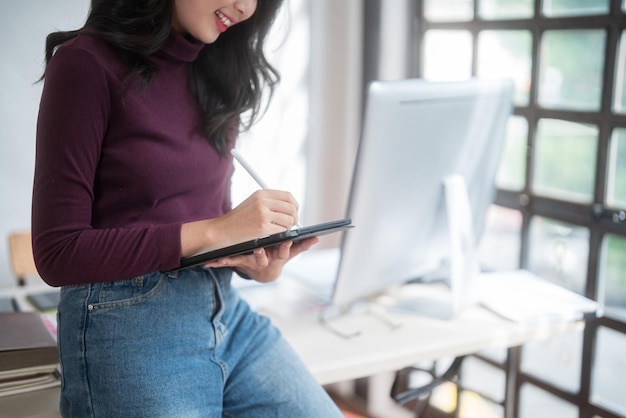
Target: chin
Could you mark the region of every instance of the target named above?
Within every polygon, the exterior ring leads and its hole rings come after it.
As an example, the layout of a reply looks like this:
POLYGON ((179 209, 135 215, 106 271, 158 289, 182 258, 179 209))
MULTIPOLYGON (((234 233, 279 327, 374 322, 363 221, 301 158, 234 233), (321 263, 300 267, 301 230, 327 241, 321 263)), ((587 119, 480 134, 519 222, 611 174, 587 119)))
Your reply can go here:
POLYGON ((191 36, 197 40, 205 44, 211 44, 215 42, 219 37, 220 33, 205 32, 202 32, 198 33, 190 33, 191 36))
POLYGON ((219 34, 218 36, 204 37, 198 40, 206 44, 211 44, 215 42, 219 38, 219 34))
POLYGON ((204 33, 198 40, 203 42, 206 44, 211 44, 216 41, 220 37, 220 33, 204 33))

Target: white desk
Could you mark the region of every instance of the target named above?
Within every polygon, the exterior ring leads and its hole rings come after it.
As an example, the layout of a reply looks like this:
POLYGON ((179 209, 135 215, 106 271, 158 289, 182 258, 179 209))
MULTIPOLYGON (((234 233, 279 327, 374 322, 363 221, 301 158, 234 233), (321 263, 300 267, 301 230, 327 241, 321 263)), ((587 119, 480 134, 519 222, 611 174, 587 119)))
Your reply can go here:
MULTIPOLYGON (((269 295, 278 293, 273 289, 267 288, 268 297, 251 301, 258 311, 270 317, 298 353, 321 384, 326 384, 375 375, 379 373, 398 370, 413 365, 418 362, 475 353, 488 349, 514 347, 529 341, 547 338, 557 334, 583 329, 584 321, 578 321, 553 319, 522 324, 504 319, 481 307, 471 308, 452 320, 443 320, 394 312, 385 308, 385 298, 381 298, 381 304, 369 305, 373 313, 351 314, 331 321, 332 325, 346 332, 360 330, 360 335, 348 339, 340 337, 321 325, 316 309, 291 315, 288 309, 281 309, 280 299, 269 299, 269 295), (385 322, 397 324, 398 328, 394 330, 385 322)), ((419 285, 398 290, 404 297, 413 295, 441 297, 448 291, 445 286, 419 285)), ((241 292, 246 297, 246 290, 241 292)))
MULTIPOLYGON (((328 384, 392 372, 422 361, 469 354, 493 348, 513 347, 532 340, 546 338, 556 334, 581 329, 584 325, 583 321, 561 320, 554 319, 524 324, 515 323, 501 318, 483 308, 477 307, 468 310, 453 320, 447 321, 391 312, 385 310, 383 297, 381 304, 372 305, 371 309, 376 315, 365 313, 348 315, 332 321, 334 327, 347 331, 361 330, 361 335, 347 339, 334 334, 319 323, 317 310, 313 309, 293 315, 288 307, 293 301, 288 300, 292 295, 288 284, 279 283, 266 286, 261 292, 254 288, 255 295, 249 292, 253 289, 242 289, 242 294, 253 306, 272 320, 299 354, 321 384, 328 384), (400 325, 394 330, 379 318, 400 325)), ((0 410, 5 418, 57 418, 58 388, 0 399, 0 410)), ((432 294, 439 297, 448 290, 444 287, 425 287, 402 288, 402 296, 411 292, 432 294)), ((10 290, 1 290, 0 294, 8 294, 10 290)), ((21 289, 17 293, 22 296, 25 291, 21 289)))

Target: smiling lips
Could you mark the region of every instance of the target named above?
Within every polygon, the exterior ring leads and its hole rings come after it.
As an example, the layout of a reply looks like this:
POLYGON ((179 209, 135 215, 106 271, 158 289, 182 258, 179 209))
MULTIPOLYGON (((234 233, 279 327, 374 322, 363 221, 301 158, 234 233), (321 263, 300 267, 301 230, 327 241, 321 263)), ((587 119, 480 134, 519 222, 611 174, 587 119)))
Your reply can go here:
POLYGON ((218 25, 218 29, 221 33, 222 32, 226 31, 229 27, 233 25, 233 22, 225 15, 220 11, 219 10, 214 13, 216 14, 218 25))

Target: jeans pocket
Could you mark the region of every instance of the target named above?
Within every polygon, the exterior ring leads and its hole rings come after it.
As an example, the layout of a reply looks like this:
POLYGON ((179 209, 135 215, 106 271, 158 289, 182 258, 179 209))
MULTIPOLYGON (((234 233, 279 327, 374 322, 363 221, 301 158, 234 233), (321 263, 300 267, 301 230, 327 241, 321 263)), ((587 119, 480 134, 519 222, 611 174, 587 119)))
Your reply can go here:
POLYGON ((90 311, 103 309, 107 309, 130 306, 146 302, 154 298, 163 290, 169 279, 167 275, 157 272, 127 280, 99 283, 94 286, 88 307, 90 311))

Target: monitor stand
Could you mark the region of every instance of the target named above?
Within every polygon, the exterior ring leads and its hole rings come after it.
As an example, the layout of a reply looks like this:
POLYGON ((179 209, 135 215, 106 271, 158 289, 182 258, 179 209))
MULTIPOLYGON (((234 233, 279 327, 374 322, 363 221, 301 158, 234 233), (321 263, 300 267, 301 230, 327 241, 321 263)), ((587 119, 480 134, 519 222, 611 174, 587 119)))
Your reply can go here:
POLYGON ((479 272, 478 253, 472 225, 472 216, 466 184, 462 176, 458 175, 452 175, 445 178, 443 182, 444 195, 448 226, 448 238, 449 248, 446 271, 450 292, 444 298, 420 297, 415 297, 400 301, 394 305, 391 309, 398 311, 445 320, 453 318, 466 309, 478 303, 477 287, 476 283, 479 272))

